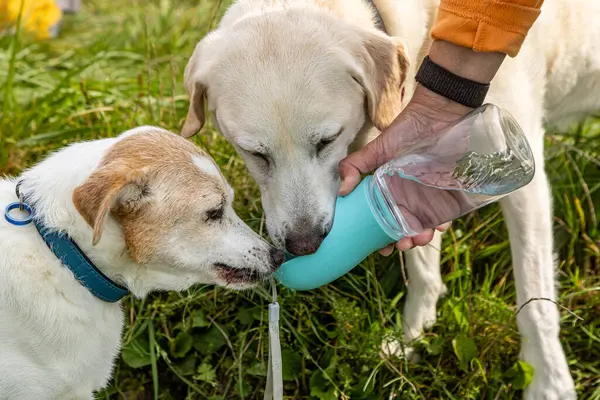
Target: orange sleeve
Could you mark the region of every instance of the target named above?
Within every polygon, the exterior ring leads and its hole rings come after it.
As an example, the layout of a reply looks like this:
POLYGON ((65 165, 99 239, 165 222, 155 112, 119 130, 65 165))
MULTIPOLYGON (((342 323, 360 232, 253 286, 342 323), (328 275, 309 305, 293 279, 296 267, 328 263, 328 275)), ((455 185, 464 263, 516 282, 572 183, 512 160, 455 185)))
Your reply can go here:
POLYGON ((501 52, 513 57, 517 55, 527 34, 539 15, 544 0, 441 0, 437 17, 432 29, 431 34, 434 39, 446 41, 481 52, 501 52))

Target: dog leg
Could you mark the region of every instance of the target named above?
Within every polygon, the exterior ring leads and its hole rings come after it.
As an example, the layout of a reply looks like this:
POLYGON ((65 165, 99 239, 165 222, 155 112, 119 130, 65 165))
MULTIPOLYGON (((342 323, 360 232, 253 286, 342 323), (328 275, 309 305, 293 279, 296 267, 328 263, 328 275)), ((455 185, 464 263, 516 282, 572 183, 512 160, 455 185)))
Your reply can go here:
POLYGON ((404 341, 408 342, 419 338, 424 330, 430 328, 436 321, 437 300, 446 292, 446 288, 442 281, 440 265, 441 233, 436 231, 434 238, 428 246, 415 248, 405 253, 406 269, 408 281, 407 288, 407 297, 404 309, 403 324, 404 341))
MULTIPOLYGON (((421 337, 424 329, 428 329, 435 323, 437 304, 438 299, 446 292, 446 288, 442 281, 440 267, 441 233, 436 231, 434 238, 428 246, 415 248, 405 253, 405 264, 408 281, 407 288, 407 296, 403 316, 403 336, 405 344, 421 337)), ((396 341, 384 343, 383 351, 387 354, 402 355, 402 345, 396 341)), ((415 362, 418 358, 411 347, 406 347, 404 351, 405 356, 415 362)))
MULTIPOLYGON (((553 257, 553 251, 551 195, 544 169, 543 146, 542 134, 530 142, 536 159, 536 175, 529 185, 501 201, 510 240, 517 294, 517 306, 520 307, 533 298, 544 298, 552 300, 556 299, 555 280, 555 267, 553 257)), ((538 400, 567 400, 576 398, 573 382, 559 338, 559 314, 556 304, 546 300, 533 300, 521 309, 517 317, 517 322, 521 336, 521 358, 533 366, 535 371, 531 385, 525 390, 525 399, 538 400)))

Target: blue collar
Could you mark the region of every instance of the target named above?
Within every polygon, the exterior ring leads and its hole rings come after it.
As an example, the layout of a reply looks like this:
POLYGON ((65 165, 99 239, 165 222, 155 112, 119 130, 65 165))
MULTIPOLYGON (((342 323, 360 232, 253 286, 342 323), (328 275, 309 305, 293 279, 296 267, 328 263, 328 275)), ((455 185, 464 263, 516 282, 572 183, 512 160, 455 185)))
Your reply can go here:
MULTIPOLYGON (((117 284, 103 274, 86 256, 73 240, 68 235, 50 229, 34 218, 34 223, 40 235, 49 248, 62 263, 71 270, 77 280, 91 292, 96 297, 106 302, 113 303, 118 301, 128 294, 128 290, 117 284)), ((35 213, 35 208, 31 208, 35 213)))
MULTIPOLYGON (((47 227, 42 222, 35 218, 32 218, 38 232, 49 248, 62 263, 65 266, 71 270, 77 280, 85 287, 96 297, 106 302, 112 303, 117 302, 129 293, 127 289, 117 284, 103 274, 88 258, 73 240, 67 235, 47 227)), ((25 209, 31 213, 30 217, 35 217, 35 207, 31 204, 21 203, 19 192, 17 186, 17 196, 19 199, 19 204, 25 206, 25 209)))

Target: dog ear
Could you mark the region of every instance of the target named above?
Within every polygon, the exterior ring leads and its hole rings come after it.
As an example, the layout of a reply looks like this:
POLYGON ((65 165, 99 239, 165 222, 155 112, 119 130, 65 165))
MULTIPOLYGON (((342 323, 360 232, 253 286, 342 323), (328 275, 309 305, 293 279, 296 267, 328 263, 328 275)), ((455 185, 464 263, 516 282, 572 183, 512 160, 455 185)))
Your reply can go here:
POLYGON ((362 44, 363 48, 357 58, 359 66, 353 73, 353 78, 360 83, 365 91, 366 95, 369 116, 374 126, 381 131, 387 128, 401 111, 403 85, 409 68, 409 61, 405 45, 400 39, 386 36, 378 33, 368 32, 363 35, 362 44))
POLYGON ((187 116, 181 131, 181 135, 185 138, 190 138, 200 131, 205 122, 205 97, 206 87, 201 82, 197 81, 192 85, 192 89, 189 92, 190 98, 190 102, 187 116))
POLYGON ((193 136, 200 131, 205 122, 205 107, 207 86, 205 80, 211 65, 214 60, 212 55, 218 53, 212 49, 222 35, 219 30, 215 30, 206 35, 196 46, 185 68, 184 75, 184 85, 190 99, 190 102, 187 116, 181 131, 181 136, 188 138, 193 136))
POLYGON ((146 183, 143 171, 136 171, 126 166, 109 164, 98 169, 81 185, 74 190, 72 199, 77 210, 93 230, 92 244, 96 245, 101 238, 106 215, 112 209, 122 214, 136 211, 142 205, 141 201, 146 191, 146 183))

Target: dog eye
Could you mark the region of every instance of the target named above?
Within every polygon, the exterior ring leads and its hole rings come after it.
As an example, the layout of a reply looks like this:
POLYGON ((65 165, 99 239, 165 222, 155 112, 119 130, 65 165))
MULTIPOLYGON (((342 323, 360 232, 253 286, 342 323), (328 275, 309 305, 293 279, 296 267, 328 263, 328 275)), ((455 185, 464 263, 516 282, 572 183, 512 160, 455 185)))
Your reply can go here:
POLYGON ((218 207, 220 208, 213 209, 206 212, 206 222, 211 221, 217 221, 221 220, 224 214, 224 207, 218 207))
POLYGON ((341 129, 337 134, 329 138, 323 139, 318 143, 316 148, 317 154, 318 155, 329 145, 335 141, 340 135, 341 133, 341 129))
POLYGON ((268 166, 270 165, 270 161, 268 157, 264 154, 256 152, 251 152, 250 154, 254 157, 260 160, 268 166))

